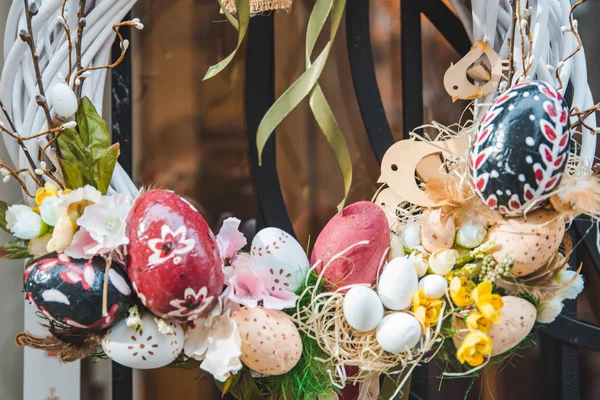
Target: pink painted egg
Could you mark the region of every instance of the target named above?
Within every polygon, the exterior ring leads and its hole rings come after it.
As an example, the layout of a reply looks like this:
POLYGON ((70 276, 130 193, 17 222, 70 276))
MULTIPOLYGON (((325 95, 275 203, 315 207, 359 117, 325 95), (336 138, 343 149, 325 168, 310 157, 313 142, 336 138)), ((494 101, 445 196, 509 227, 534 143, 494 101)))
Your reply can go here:
POLYGON ((170 320, 190 321, 206 315, 215 303, 223 288, 224 279, 221 260, 215 238, 208 225, 195 208, 174 193, 163 190, 150 190, 138 197, 132 209, 128 226, 129 248, 129 275, 133 286, 143 304, 155 314, 170 320))
POLYGON ((316 240, 311 257, 311 266, 321 259, 320 265, 316 268, 319 273, 326 267, 323 274, 330 288, 360 283, 373 284, 376 279, 379 266, 385 253, 390 245, 390 235, 386 216, 383 210, 375 204, 367 201, 362 201, 350 205, 344 208, 341 213, 335 215, 327 224, 316 240), (368 241, 368 244, 357 244, 362 241, 368 241), (342 256, 333 259, 337 254, 342 256))

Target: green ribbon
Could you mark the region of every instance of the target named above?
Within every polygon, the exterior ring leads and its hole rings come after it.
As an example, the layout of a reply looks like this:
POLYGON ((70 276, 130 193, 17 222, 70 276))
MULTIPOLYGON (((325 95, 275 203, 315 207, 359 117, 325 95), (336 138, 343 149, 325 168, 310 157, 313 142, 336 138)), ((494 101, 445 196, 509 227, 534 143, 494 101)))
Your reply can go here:
POLYGON ((343 15, 346 0, 317 0, 310 16, 307 31, 305 55, 306 59, 306 70, 275 102, 267 112, 259 125, 257 133, 257 147, 259 158, 259 166, 262 162, 262 152, 267 141, 275 129, 300 102, 308 96, 310 108, 334 153, 344 180, 344 198, 338 206, 338 210, 342 210, 349 192, 352 180, 352 168, 350 156, 344 137, 332 111, 318 83, 319 78, 323 70, 330 52, 343 15), (317 41, 330 15, 331 17, 331 26, 329 40, 321 52, 311 64, 311 57, 317 41))
POLYGON ((223 10, 225 16, 238 32, 238 37, 237 46, 230 55, 218 63, 210 67, 202 81, 212 78, 226 68, 229 63, 233 60, 243 41, 248 29, 250 14, 249 0, 235 0, 238 18, 237 19, 226 9, 221 0, 218 0, 222 10, 223 10))

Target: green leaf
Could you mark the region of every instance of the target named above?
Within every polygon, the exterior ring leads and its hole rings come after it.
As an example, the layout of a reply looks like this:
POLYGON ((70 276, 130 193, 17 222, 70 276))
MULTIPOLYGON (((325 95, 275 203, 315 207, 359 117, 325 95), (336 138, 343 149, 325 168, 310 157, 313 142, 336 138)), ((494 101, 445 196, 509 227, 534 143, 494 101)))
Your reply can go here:
POLYGON ((110 146, 110 135, 106 123, 97 112, 94 106, 88 98, 84 96, 81 100, 76 114, 77 130, 66 128, 58 138, 58 145, 61 151, 60 161, 67 188, 74 189, 81 187, 87 184, 94 186, 104 194, 107 192, 109 183, 119 154, 119 145, 110 146))
POLYGON ((104 194, 108 191, 109 186, 120 152, 120 145, 117 143, 107 149, 106 151, 98 161, 94 169, 94 181, 98 190, 104 194))
MULTIPOLYGON (((238 18, 237 25, 233 21, 234 17, 228 13, 225 14, 230 22, 238 31, 238 38, 237 45, 233 52, 220 62, 210 67, 203 79, 204 80, 210 79, 222 71, 232 61, 240 47, 248 30, 249 20, 249 12, 250 8, 249 4, 249 0, 235 0, 238 18)), ((225 6, 221 8, 226 12, 225 6)))
POLYGON ((26 259, 32 257, 30 253, 29 255, 28 241, 20 239, 17 239, 0 246, 0 258, 13 259, 26 259))
POLYGON ((78 132, 72 129, 64 129, 57 140, 61 152, 60 163, 63 171, 66 187, 70 189, 75 189, 92 183, 88 165, 90 161, 84 144, 81 136, 78 132))
POLYGON ((9 204, 3 201, 0 201, 0 228, 9 233, 11 233, 9 229, 7 227, 6 217, 6 213, 8 209, 10 206, 9 204))

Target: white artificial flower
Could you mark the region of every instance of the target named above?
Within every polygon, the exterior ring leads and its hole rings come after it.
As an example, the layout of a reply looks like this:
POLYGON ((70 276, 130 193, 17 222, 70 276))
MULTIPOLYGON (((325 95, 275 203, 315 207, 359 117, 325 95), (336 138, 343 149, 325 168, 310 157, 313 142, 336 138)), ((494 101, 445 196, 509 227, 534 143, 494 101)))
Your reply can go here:
POLYGON ((480 245, 484 240, 487 234, 486 228, 482 225, 474 223, 470 221, 460 226, 457 233, 456 238, 456 243, 464 247, 472 249, 480 245))
POLYGON ((417 248, 421 244, 420 239, 420 227, 418 223, 411 221, 410 220, 403 228, 401 232, 401 236, 402 242, 404 247, 410 250, 417 248))
POLYGON ((404 251, 401 237, 395 234, 392 234, 390 243, 391 249, 391 257, 392 259, 405 256, 405 251, 404 251))
POLYGON ((451 271, 456 263, 459 255, 457 251, 452 249, 448 250, 444 249, 439 250, 434 252, 429 258, 429 266, 433 272, 439 275, 445 275, 451 271))
POLYGON ((134 330, 139 331, 137 330, 143 329, 143 320, 142 320, 137 306, 134 306, 129 309, 129 314, 127 319, 126 320, 126 325, 129 327, 134 328, 134 330))
POLYGON ((33 239, 44 235, 48 231, 48 227, 46 223, 44 223, 41 217, 29 207, 25 205, 14 205, 9 207, 6 213, 6 219, 7 227, 15 237, 26 240, 33 239))
POLYGON ((38 258, 48 254, 47 248, 47 244, 50 240, 52 236, 51 232, 46 234, 40 237, 31 239, 29 242, 29 252, 34 258, 38 258))
POLYGON ((84 187, 73 190, 66 194, 59 194, 60 203, 57 206, 57 212, 59 216, 67 212, 68 209, 71 204, 82 202, 84 201, 89 204, 95 203, 99 202, 102 198, 102 193, 92 186, 86 184, 84 187))
POLYGON ((55 196, 45 197, 44 199, 39 207, 41 217, 44 222, 50 226, 56 226, 59 218, 58 207, 62 200, 55 196))
POLYGON ((559 297, 555 297, 548 301, 541 304, 541 311, 537 315, 537 321, 541 323, 552 323, 561 312, 563 308, 563 298, 559 297))
POLYGON ((414 252, 409 255, 409 260, 412 261, 413 265, 414 266, 418 276, 420 278, 426 275, 428 268, 428 264, 424 254, 419 252, 414 252))
POLYGON ((584 285, 583 277, 575 271, 567 269, 560 272, 558 279, 560 285, 568 282, 572 282, 568 286, 558 291, 558 295, 563 298, 568 299, 574 299, 583 291, 584 285))
POLYGON ((241 358, 241 339, 237 325, 231 317, 231 313, 236 306, 233 302, 228 302, 227 290, 219 298, 218 302, 213 308, 207 317, 194 320, 187 332, 184 344, 184 353, 188 356, 202 361, 200 368, 210 373, 216 379, 222 382, 226 381, 232 373, 239 371, 242 367, 241 358))
POLYGON ((167 323, 162 319, 158 318, 154 318, 154 322, 157 324, 159 332, 164 335, 167 336, 172 335, 174 332, 172 326, 167 323))

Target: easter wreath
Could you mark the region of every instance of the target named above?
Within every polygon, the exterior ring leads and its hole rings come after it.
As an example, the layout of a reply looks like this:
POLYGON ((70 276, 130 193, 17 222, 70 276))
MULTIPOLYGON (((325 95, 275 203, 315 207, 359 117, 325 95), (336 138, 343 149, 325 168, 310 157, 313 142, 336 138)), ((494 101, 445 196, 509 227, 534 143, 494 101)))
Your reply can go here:
MULTIPOLYGON (((28 93, 24 100, 6 91, 8 76, 27 59, 6 66, 0 79, 2 117, 1 129, 16 168, 0 160, 3 182, 18 181, 25 196, 25 204, 0 204, 0 227, 16 237, 0 248, 1 257, 27 260, 24 278, 26 298, 37 307, 49 336, 18 333, 17 344, 47 351, 66 362, 88 357, 106 357, 131 368, 198 367, 212 375, 223 392, 239 398, 335 398, 346 385, 360 385, 360 398, 377 398, 382 374, 394 381, 393 398, 401 391, 415 367, 436 357, 447 360, 447 376, 472 376, 489 364, 503 361, 529 339, 535 322, 549 323, 560 313, 563 300, 575 298, 583 288, 582 277, 567 264, 574 247, 564 227, 578 215, 600 216, 600 184, 592 169, 596 112, 580 66, 585 62, 580 45, 571 55, 564 51, 580 41, 571 15, 576 6, 539 9, 516 0, 514 9, 502 2, 488 14, 495 25, 469 18, 463 3, 453 4, 466 26, 472 28, 474 60, 486 52, 490 63, 473 70, 469 61, 450 67, 444 81, 451 97, 477 99, 470 108, 473 119, 451 128, 434 123, 422 128, 437 131, 435 141, 415 135, 390 147, 381 164, 383 185, 372 200, 347 205, 327 224, 315 242, 310 257, 290 234, 272 226, 259 231, 250 244, 239 230, 239 219, 226 219, 216 237, 195 208, 173 192, 157 189, 138 192, 118 165, 119 145, 112 144, 95 93, 103 87, 105 72, 124 59, 128 44, 117 31, 122 25, 144 28, 138 19, 119 22, 133 2, 113 12, 109 31, 102 16, 112 1, 72 10, 66 1, 42 4, 26 1, 14 11, 24 23, 13 52, 29 49, 34 66, 21 66, 17 90, 28 93), (90 38, 100 33, 103 44, 118 35, 122 54, 112 65, 90 38), (36 30, 55 17, 52 40, 40 43, 36 30), (505 39, 497 54, 511 54, 506 68, 487 41, 497 35, 505 39), (555 43, 564 55, 534 53, 542 40, 555 43), (563 83, 573 81, 575 94, 570 106, 563 98, 563 83), (543 34, 538 28, 552 18, 566 23, 543 34), (578 128, 583 137, 584 151, 573 137, 578 128), (57 54, 64 60, 59 68, 48 61, 57 54), (513 27, 502 25, 508 11, 513 27)), ((301 78, 292 91, 304 85, 318 120, 330 111, 316 81, 301 78)), ((324 23, 331 12, 334 39, 344 1, 318 0, 313 16, 324 23)), ((235 1, 239 19, 223 10, 243 39, 249 15, 248 1, 235 1)), ((266 134, 288 113, 276 102, 266 117, 266 134)), ((321 68, 328 54, 329 43, 314 63, 307 59, 307 72, 321 68)), ((333 140, 335 152, 344 171, 346 146, 333 140)), ((230 58, 210 70, 208 78, 226 66, 230 58)), ((328 137, 336 137, 337 123, 333 125, 328 137)), ((474 2, 472 14, 482 13, 474 2)))

